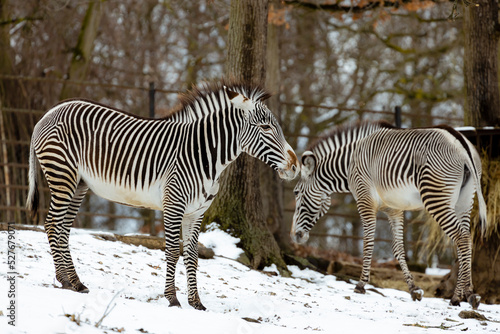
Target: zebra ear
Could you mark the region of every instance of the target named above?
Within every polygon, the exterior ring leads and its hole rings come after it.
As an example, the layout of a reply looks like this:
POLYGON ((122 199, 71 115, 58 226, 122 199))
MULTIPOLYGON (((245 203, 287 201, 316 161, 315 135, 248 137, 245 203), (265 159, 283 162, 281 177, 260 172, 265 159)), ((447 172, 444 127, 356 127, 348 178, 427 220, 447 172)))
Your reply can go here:
POLYGON ((236 108, 248 111, 252 110, 254 107, 254 105, 250 99, 243 95, 237 92, 232 91, 225 87, 225 90, 230 101, 233 105, 236 108))
POLYGON ((314 170, 316 166, 316 158, 313 152, 309 151, 305 151, 302 156, 302 172, 307 176, 311 174, 314 170))

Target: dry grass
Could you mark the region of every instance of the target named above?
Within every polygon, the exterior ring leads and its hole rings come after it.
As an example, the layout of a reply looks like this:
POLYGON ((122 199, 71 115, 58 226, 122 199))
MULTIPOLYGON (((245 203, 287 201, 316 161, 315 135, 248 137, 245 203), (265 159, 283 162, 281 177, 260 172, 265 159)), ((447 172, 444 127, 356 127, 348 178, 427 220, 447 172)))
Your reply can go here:
MULTIPOLYGON (((483 170, 482 181, 482 190, 487 206, 487 222, 485 234, 486 240, 494 234, 499 234, 500 230, 500 160, 488 160, 487 156, 483 153, 482 160, 483 164, 482 165, 483 170)), ((479 216, 477 213, 477 206, 475 205, 472 214, 472 231, 480 231, 479 222, 479 216)))

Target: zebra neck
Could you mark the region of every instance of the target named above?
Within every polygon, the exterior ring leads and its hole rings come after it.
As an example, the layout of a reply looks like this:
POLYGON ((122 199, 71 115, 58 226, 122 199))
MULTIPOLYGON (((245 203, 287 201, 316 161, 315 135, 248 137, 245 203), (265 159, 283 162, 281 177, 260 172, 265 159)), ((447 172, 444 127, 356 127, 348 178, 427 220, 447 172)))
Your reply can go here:
POLYGON ((242 124, 244 121, 242 117, 236 114, 233 110, 226 108, 226 110, 220 110, 205 117, 194 123, 194 139, 198 154, 197 160, 201 162, 205 178, 211 180, 217 180, 224 169, 240 155, 242 151, 240 144, 240 132, 242 124))

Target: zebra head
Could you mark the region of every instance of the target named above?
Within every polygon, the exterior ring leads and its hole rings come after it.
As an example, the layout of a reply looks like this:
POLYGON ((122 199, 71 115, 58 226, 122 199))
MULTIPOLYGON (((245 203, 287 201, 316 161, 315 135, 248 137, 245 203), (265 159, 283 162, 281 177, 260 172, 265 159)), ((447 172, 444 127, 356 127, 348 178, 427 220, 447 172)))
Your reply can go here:
POLYGON ((296 201, 296 207, 293 219, 293 223, 290 235, 293 241, 299 243, 303 243, 307 241, 309 237, 309 232, 319 218, 325 214, 329 208, 331 203, 331 198, 329 192, 326 187, 321 181, 320 175, 318 175, 317 157, 312 151, 306 151, 302 156, 301 178, 297 184, 294 190, 296 201))
POLYGON ((249 98, 242 94, 227 90, 231 102, 235 108, 243 110, 244 114, 244 120, 240 134, 240 143, 242 151, 253 157, 258 158, 278 172, 280 178, 288 180, 294 179, 298 175, 300 168, 297 157, 292 148, 287 142, 282 131, 281 127, 272 113, 263 102, 263 98, 258 93, 254 92, 255 98, 249 98))

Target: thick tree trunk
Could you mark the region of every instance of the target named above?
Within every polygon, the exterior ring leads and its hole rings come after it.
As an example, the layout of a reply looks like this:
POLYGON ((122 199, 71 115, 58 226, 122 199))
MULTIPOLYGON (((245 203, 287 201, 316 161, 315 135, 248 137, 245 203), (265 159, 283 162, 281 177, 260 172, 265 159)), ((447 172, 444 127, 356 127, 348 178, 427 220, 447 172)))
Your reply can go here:
POLYGON ((464 69, 466 92, 465 123, 474 126, 489 126, 500 125, 500 99, 498 81, 498 58, 497 54, 498 50, 499 27, 498 18, 498 0, 478 0, 465 8, 464 17, 465 45, 464 61, 465 65, 464 69))
MULTIPOLYGON (((259 268, 274 263, 281 268, 285 267, 278 245, 267 227, 264 217, 259 181, 260 177, 259 166, 259 161, 246 155, 242 155, 226 169, 221 178, 221 185, 218 195, 205 215, 205 222, 217 221, 223 229, 229 229, 233 234, 241 239, 240 245, 245 251, 253 268, 259 268)), ((265 65, 267 26, 267 6, 268 0, 247 0, 243 1, 233 0, 231 4, 228 44, 227 75, 256 84, 264 82, 265 76, 265 65)))
POLYGON ((228 55, 226 65, 226 74, 256 84, 264 83, 265 77, 265 60, 267 36, 267 0, 241 0, 243 1, 232 0, 231 3, 229 28, 228 37, 228 55))
MULTIPOLYGON (((498 81, 498 38, 499 34, 498 11, 498 5, 497 0, 479 0, 466 8, 464 18, 465 44, 465 80, 467 101, 465 119, 465 124, 478 127, 483 126, 500 126, 500 95, 498 81)), ((498 256, 500 249, 500 235, 496 232, 488 234, 487 240, 481 240, 477 232, 473 244, 472 271, 472 278, 475 292, 481 296, 484 303, 500 303, 500 263, 498 256)), ((457 279, 458 263, 455 264, 450 273, 444 277, 441 283, 436 290, 436 296, 450 298, 453 294, 453 290, 457 279)), ((472 225, 471 229, 479 231, 479 227, 472 225)), ((499 159, 498 155, 489 159, 499 159)), ((500 224, 497 220, 496 224, 500 224)))
MULTIPOLYGON (((90 2, 85 16, 82 25, 78 39, 77 44, 74 49, 72 58, 68 73, 68 79, 80 81, 85 79, 87 75, 88 67, 91 61, 91 55, 102 15, 104 5, 102 0, 96 0, 90 2)), ((64 84, 61 93, 60 100, 80 95, 80 86, 76 86, 71 84, 64 84)))

